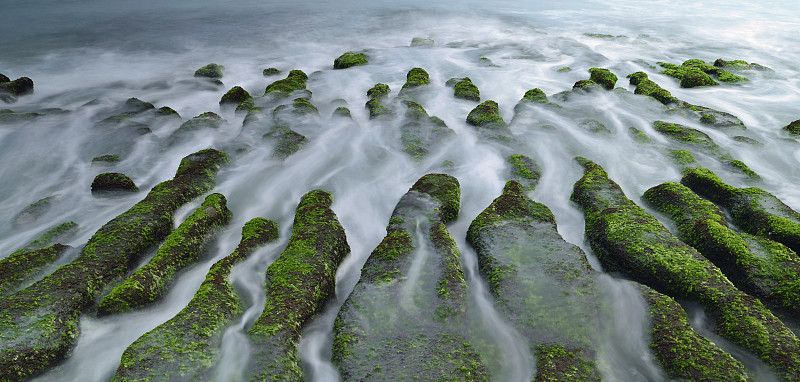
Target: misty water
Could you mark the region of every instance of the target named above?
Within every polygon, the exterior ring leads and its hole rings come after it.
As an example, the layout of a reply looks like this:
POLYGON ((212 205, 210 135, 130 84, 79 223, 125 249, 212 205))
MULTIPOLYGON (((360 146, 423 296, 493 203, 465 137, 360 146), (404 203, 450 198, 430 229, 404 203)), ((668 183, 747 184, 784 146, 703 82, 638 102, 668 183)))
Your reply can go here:
MULTIPOLYGON (((279 222, 281 237, 236 267, 231 277, 246 303, 246 311, 224 334, 221 360, 214 372, 218 381, 242 380, 249 353, 247 332, 264 305, 264 271, 286 246, 298 200, 310 189, 331 191, 334 210, 345 229, 351 252, 337 271, 336 298, 303 330, 300 350, 307 381, 338 381, 340 376, 330 360, 334 317, 359 278, 362 265, 383 236, 394 205, 423 174, 444 172, 455 176, 461 184, 461 212, 448 229, 458 244, 469 289, 468 309, 473 336, 504 350, 485 359, 493 381, 530 381, 537 364, 526 343, 493 307, 493 299, 478 271, 476 255, 464 238, 470 222, 497 197, 511 174, 506 159, 512 153, 523 153, 540 163, 543 178, 529 196, 551 208, 564 239, 583 248, 595 270, 603 271, 584 239, 584 216, 568 196, 583 171, 572 158, 581 155, 602 165, 630 198, 642 206, 640 195, 655 184, 680 180, 680 171, 664 153, 678 147, 651 127, 654 120, 668 120, 699 129, 764 179, 756 183, 710 157, 695 152, 696 159, 735 187, 758 186, 772 193, 796 210, 800 209, 800 146, 779 128, 800 117, 800 8, 792 1, 582 1, 538 2, 420 1, 390 2, 187 1, 30 0, 4 3, 0 15, 0 73, 13 79, 27 75, 35 81, 35 93, 0 107, 19 112, 50 113, 32 121, 0 123, 0 257, 22 247, 52 226, 71 220, 81 225, 77 235, 64 244, 80 248, 101 226, 143 198, 151 187, 173 176, 182 157, 210 146, 230 153, 232 162, 221 170, 214 192, 225 194, 234 217, 208 249, 201 263, 181 273, 162 303, 129 313, 99 318, 84 313, 80 322, 81 334, 70 357, 36 381, 107 381, 113 376, 123 351, 138 337, 174 316, 189 302, 211 265, 235 249, 245 221, 260 216, 279 222), (302 119, 296 130, 308 138, 304 148, 285 159, 273 158, 274 143, 261 139, 270 126, 241 127, 244 116, 218 106, 223 93, 237 84, 255 95, 293 69, 304 70, 319 116, 302 119), (416 99, 433 116, 441 118, 455 133, 419 161, 404 152, 398 129, 402 120, 369 120, 366 91, 377 83, 389 84, 395 97, 413 66, 426 69, 432 82, 416 99), (134 137, 110 137, 94 125, 131 97, 176 110, 184 121, 211 110, 227 121, 218 129, 184 137, 178 144, 167 145, 168 138, 181 122, 171 121, 149 125, 152 133, 134 137), (692 89, 680 88, 677 80, 658 73, 657 62, 681 63, 691 58, 743 60, 772 68, 774 72, 747 71, 748 82, 692 89), (632 92, 625 75, 641 70, 677 98, 736 115, 748 128, 733 134, 704 125, 694 118, 666 113, 663 104, 632 92), (476 103, 455 99, 448 78, 469 76, 480 89, 481 100, 495 100, 522 150, 481 137, 464 119, 476 103), (111 197, 93 196, 89 187, 96 175, 110 170, 131 176, 142 192, 111 197), (605 67, 621 78, 616 86, 628 91, 559 94, 588 76, 589 67, 605 67), (515 116, 514 107, 525 92, 538 87, 563 107, 515 116), (13 217, 30 204, 53 195, 52 207, 34 224, 13 226, 13 217), (333 60, 346 51, 363 51, 369 55, 369 65, 334 71, 333 60), (224 66, 223 86, 192 77, 195 70, 211 62, 224 66), (612 133, 600 136, 579 126, 587 118, 601 121, 612 133), (630 126, 644 131, 655 143, 641 146, 627 133, 630 126), (122 161, 111 165, 91 164, 92 157, 118 153, 122 161), (330 116, 341 104, 350 108, 353 120, 330 116), (732 138, 739 134, 764 143, 753 147, 732 138), (433 40, 431 45, 410 47, 415 36, 433 40), (263 68, 280 68, 281 76, 263 77, 263 68)), ((668 381, 649 352, 645 301, 617 275, 602 275, 604 326, 597 334, 599 368, 606 381, 668 381)), ((757 359, 705 329, 703 312, 688 308, 699 331, 736 356, 762 381, 776 380, 757 359)), ((175 226, 202 202, 201 197, 178 211, 175 226)))

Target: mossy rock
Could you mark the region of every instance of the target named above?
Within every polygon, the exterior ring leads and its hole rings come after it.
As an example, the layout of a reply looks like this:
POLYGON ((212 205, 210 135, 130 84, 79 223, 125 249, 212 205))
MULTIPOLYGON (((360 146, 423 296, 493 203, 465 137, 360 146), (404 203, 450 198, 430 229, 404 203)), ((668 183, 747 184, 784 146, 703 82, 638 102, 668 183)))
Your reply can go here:
POLYGON ((772 72, 773 70, 765 66, 755 63, 748 63, 742 60, 735 60, 727 61, 720 58, 714 61, 714 66, 728 70, 732 70, 736 71, 741 70, 750 70, 765 71, 772 72))
POLYGON ((719 335, 751 352, 774 368, 781 377, 791 381, 800 377, 800 341, 787 327, 757 300, 735 288, 719 269, 692 248, 675 237, 654 217, 628 199, 617 184, 608 178, 607 173, 598 165, 590 161, 581 160, 585 174, 575 185, 571 197, 584 211, 586 224, 586 236, 598 259, 608 272, 617 272, 674 298, 688 299, 700 303, 716 325, 714 329, 719 335))
POLYGON ((428 174, 419 179, 396 205, 387 227, 387 235, 372 252, 362 270, 361 278, 344 304, 334 324, 333 362, 338 366, 343 380, 404 380, 413 375, 422 380, 486 381, 488 376, 479 355, 463 334, 466 327, 465 315, 466 285, 460 265, 458 248, 443 223, 458 216, 460 190, 457 179, 445 174, 428 174), (411 269, 416 253, 426 254, 422 272, 411 280, 411 269))
POLYGON ((480 92, 477 86, 467 77, 466 77, 454 84, 454 97, 456 98, 479 102, 480 100, 480 92))
POLYGON ((661 62, 657 63, 665 69, 661 73, 680 80, 680 86, 683 88, 690 88, 702 86, 714 86, 720 84, 717 82, 706 73, 697 67, 690 67, 682 66, 661 62))
POLYGON ((364 53, 346 52, 334 60, 333 69, 344 69, 349 68, 354 66, 365 65, 368 63, 368 56, 364 53))
POLYGON ((99 163, 110 163, 108 164, 117 163, 121 161, 120 156, 115 154, 105 154, 107 155, 102 155, 92 158, 91 162, 92 164, 99 163))
POLYGON ((541 168, 534 160, 527 156, 520 154, 514 154, 509 157, 508 161, 511 166, 512 179, 523 185, 527 191, 533 191, 541 178, 541 168))
POLYGON ((495 101, 487 100, 475 107, 467 116, 466 121, 469 125, 486 129, 506 129, 506 124, 502 117, 499 114, 499 106, 495 101))
POLYGON ((21 77, 17 79, 12 81, 0 81, 0 93, 8 93, 16 97, 17 97, 34 93, 34 83, 30 78, 26 77, 21 77))
POLYGON ((431 47, 435 45, 435 41, 433 39, 420 37, 413 37, 411 42, 410 45, 412 47, 431 47))
POLYGON ((219 106, 237 106, 251 99, 250 94, 246 90, 239 86, 235 86, 223 95, 219 102, 219 106))
POLYGON ((44 248, 16 251, 7 257, 0 259, 0 297, 4 297, 17 291, 21 287, 28 283, 38 276, 49 266, 54 263, 67 251, 72 248, 61 244, 54 244, 44 248))
POLYGON ((214 63, 210 63, 196 70, 193 77, 198 77, 214 79, 218 79, 223 77, 222 71, 225 67, 214 63))
POLYGON ((12 221, 12 226, 23 226, 30 225, 36 222, 52 208, 52 203, 58 198, 55 196, 49 196, 38 200, 25 208, 15 215, 12 221))
POLYGON ((189 304, 174 317, 139 338, 125 350, 113 381, 146 380, 151 381, 206 380, 211 377, 210 372, 221 354, 220 347, 224 332, 237 316, 243 313, 243 303, 231 282, 230 275, 233 266, 249 257, 259 247, 278 238, 278 228, 276 223, 262 218, 256 218, 245 223, 239 245, 231 254, 216 262, 208 272, 205 279, 189 304))
POLYGON ((670 150, 668 156, 674 163, 682 168, 693 168, 700 167, 698 163, 691 152, 687 150, 670 150))
POLYGON ((595 82, 596 81, 588 80, 578 80, 573 86, 573 90, 580 90, 589 91, 600 88, 600 85, 595 82))
POLYGON ((717 347, 714 343, 700 335, 690 326, 686 312, 675 300, 648 287, 640 284, 634 284, 644 298, 651 318, 651 339, 650 347, 656 359, 666 373, 672 378, 680 380, 712 382, 721 381, 736 381, 745 382, 750 380, 743 365, 729 354, 717 347))
POLYGON ((313 114, 318 115, 319 111, 316 106, 315 106, 308 100, 304 98, 295 98, 292 102, 293 112, 294 114, 301 115, 313 114))
POLYGON ((400 127, 403 150, 417 160, 420 160, 432 150, 442 143, 447 139, 455 135, 455 132, 448 128, 445 122, 438 118, 429 116, 423 107, 415 101, 411 100, 405 100, 406 111, 405 116, 408 121, 400 127))
POLYGON ((615 85, 617 81, 617 76, 615 75, 607 69, 601 68, 589 68, 590 80, 598 84, 602 85, 605 89, 609 90, 613 90, 615 85))
POLYGON ((342 106, 340 106, 336 108, 332 114, 334 116, 349 118, 352 118, 350 110, 346 107, 342 106))
POLYGON ((734 136, 732 139, 737 142, 738 142, 752 146, 757 147, 763 147, 764 145, 763 143, 755 139, 749 137, 743 136, 734 136))
POLYGON ((263 312, 248 332, 253 346, 253 355, 249 372, 252 380, 271 380, 279 374, 283 380, 302 381, 304 376, 300 367, 298 346, 302 327, 334 296, 336 271, 339 264, 350 251, 344 229, 331 209, 332 195, 324 191, 314 189, 303 196, 297 208, 290 238, 286 248, 266 271, 266 300, 263 312))
POLYGON ((387 84, 379 83, 368 90, 366 94, 369 99, 364 106, 369 110, 370 119, 381 118, 389 118, 393 116, 393 111, 389 108, 383 105, 383 101, 391 90, 387 84))
POLYGON ((527 90, 520 101, 521 102, 540 103, 547 104, 548 100, 546 94, 542 90, 538 88, 527 90))
POLYGON ((767 305, 797 316, 800 311, 800 259, 793 251, 778 243, 744 234, 739 234, 729 228, 723 214, 715 205, 699 196, 683 185, 676 183, 664 183, 647 190, 642 198, 659 211, 670 217, 678 226, 681 239, 692 246, 721 269, 726 276, 740 289, 759 299, 767 305))
POLYGON ((581 249, 565 241, 558 233, 554 216, 548 208, 527 198, 522 185, 512 180, 507 182, 502 194, 474 219, 467 232, 467 240, 476 250, 480 271, 496 301, 496 306, 524 338, 537 358, 537 381, 600 381, 600 375, 594 360, 593 332, 599 327, 596 301, 600 292, 596 286, 588 260, 581 249))
POLYGON ((403 86, 401 90, 411 89, 426 85, 430 83, 429 75, 424 69, 416 67, 418 68, 412 68, 407 74, 407 79, 403 86))
POLYGON ((275 148, 272 156, 279 159, 284 159, 300 150, 305 144, 306 140, 305 136, 288 128, 279 126, 274 128, 264 135, 263 138, 266 141, 275 141, 275 148))
POLYGON ((195 210, 179 227, 170 234, 151 260, 146 264, 138 269, 110 292, 101 300, 98 306, 98 315, 105 315, 124 312, 141 308, 159 301, 166 293, 168 288, 178 273, 183 269, 199 261, 205 244, 209 242, 209 238, 215 234, 225 224, 230 220, 231 213, 228 209, 225 197, 217 192, 208 196, 200 207, 195 210))
POLYGON ((288 96, 295 91, 306 89, 306 82, 308 77, 302 70, 291 70, 285 79, 275 81, 267 86, 265 90, 265 94, 274 94, 280 96, 288 96))
POLYGON ((162 117, 170 117, 174 118, 177 117, 177 119, 181 119, 181 117, 179 113, 173 109, 167 106, 162 106, 164 107, 159 108, 155 111, 156 115, 162 117))
POLYGON ((133 181, 127 176, 121 173, 102 173, 95 177, 91 185, 91 189, 92 193, 111 192, 119 191, 124 192, 138 192, 139 190, 133 181))
POLYGON ((628 131, 633 140, 641 144, 651 144, 652 142, 651 138, 645 133, 642 131, 634 127, 630 127, 629 126, 628 131))
POLYGON ((13 252, 12 255, 28 251, 40 249, 50 246, 54 244, 70 240, 76 235, 79 229, 79 225, 71 220, 57 225, 47 230, 38 237, 26 245, 24 247, 13 252))
POLYGON ((273 67, 268 68, 264 69, 262 73, 264 77, 278 75, 282 72, 278 69, 273 67))
POLYGON ((152 246, 164 239, 172 229, 172 215, 181 205, 211 189, 214 185, 218 168, 228 160, 225 153, 208 148, 183 158, 174 178, 156 185, 144 199, 100 228, 89 240, 75 260, 22 290, 0 301, 0 380, 17 380, 39 373, 65 358, 74 345, 79 333, 78 321, 80 314, 91 306, 102 289, 128 272, 128 266, 140 260, 152 246))
POLYGON ((579 123, 579 127, 589 132, 599 134, 606 135, 610 135, 612 134, 611 130, 607 128, 604 124, 597 120, 593 119, 587 119, 589 120, 584 120, 579 123))
POLYGON ((689 172, 681 179, 681 183, 687 186, 696 193, 720 206, 730 212, 734 225, 753 235, 760 236, 782 243, 796 252, 800 251, 800 214, 785 204, 769 192, 756 187, 742 188, 731 187, 710 170, 703 168, 698 168, 689 172))
POLYGON ((785 126, 782 129, 792 135, 796 136, 800 136, 800 120, 796 120, 785 126))
POLYGON ((0 83, 9 82, 12 80, 10 78, 6 76, 1 73, 0 74, 0 83))
POLYGON ((648 96, 657 100, 663 104, 667 105, 678 101, 678 98, 672 96, 670 92, 662 88, 656 83, 649 79, 646 73, 642 72, 635 72, 627 76, 630 80, 630 84, 636 87, 634 93, 648 96))
POLYGON ((213 112, 205 112, 181 124, 167 139, 167 144, 170 145, 176 144, 187 137, 207 129, 218 129, 225 121, 217 114, 213 112))

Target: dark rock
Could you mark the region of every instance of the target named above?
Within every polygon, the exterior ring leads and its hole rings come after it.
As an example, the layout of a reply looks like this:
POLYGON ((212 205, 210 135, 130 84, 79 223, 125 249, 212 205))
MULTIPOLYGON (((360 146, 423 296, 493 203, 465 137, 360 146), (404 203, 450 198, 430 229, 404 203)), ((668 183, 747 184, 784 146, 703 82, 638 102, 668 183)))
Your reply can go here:
POLYGON ((246 90, 239 86, 235 86, 223 95, 219 102, 219 106, 225 106, 230 105, 237 106, 251 99, 250 94, 246 90))
POLYGON ((214 79, 218 79, 223 77, 222 69, 224 69, 224 67, 220 65, 214 63, 210 63, 205 66, 199 69, 194 73, 194 77, 200 77, 214 79))
POLYGON ((8 93, 16 97, 25 95, 32 94, 34 90, 34 83, 30 78, 26 77, 21 77, 13 81, 4 82, 0 82, 0 93, 8 93))
POLYGON ((796 120, 785 126, 782 129, 792 135, 796 136, 800 136, 800 120, 796 120))
POLYGON ((92 193, 95 193, 109 191, 124 191, 133 192, 140 191, 134 183, 128 176, 120 173, 103 173, 96 176, 91 185, 91 189, 92 193))

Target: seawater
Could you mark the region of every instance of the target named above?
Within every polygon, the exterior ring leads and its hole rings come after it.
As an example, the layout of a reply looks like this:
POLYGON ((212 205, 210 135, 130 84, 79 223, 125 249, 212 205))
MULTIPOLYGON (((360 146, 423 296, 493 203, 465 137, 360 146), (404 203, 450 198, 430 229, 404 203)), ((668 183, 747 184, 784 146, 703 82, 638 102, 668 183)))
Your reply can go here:
MULTIPOLYGON (((67 244, 78 247, 106 222, 140 200, 146 192, 115 198, 93 198, 88 189, 94 176, 109 169, 90 165, 90 160, 108 146, 94 124, 102 113, 132 97, 177 110, 185 120, 207 111, 219 112, 227 123, 217 131, 167 147, 162 144, 178 124, 150 125, 153 133, 127 144, 122 160, 112 170, 128 174, 143 191, 172 176, 182 156, 207 147, 230 149, 246 147, 220 174, 216 190, 227 197, 234 219, 209 249, 205 261, 181 274, 162 304, 139 311, 97 319, 84 314, 78 344, 70 358, 37 381, 108 381, 126 347, 141 335, 175 315, 189 301, 212 263, 235 249, 243 222, 259 215, 279 222, 282 238, 254 254, 233 272, 233 280, 247 302, 247 312, 226 332, 217 380, 240 380, 248 350, 246 331, 263 309, 263 273, 288 241, 295 207, 301 195, 317 187, 333 193, 333 208, 346 230, 352 252, 337 272, 337 296, 304 331, 300 351, 309 381, 336 381, 340 377, 330 362, 332 327, 336 313, 359 278, 361 266, 381 239, 394 205, 418 178, 429 172, 447 172, 460 179, 463 210, 449 229, 461 249, 462 263, 470 288, 470 308, 475 334, 492 339, 507 352, 487 362, 493 380, 528 381, 535 372, 535 360, 525 344, 497 312, 477 269, 475 255, 464 239, 469 222, 499 194, 508 175, 506 147, 483 139, 464 120, 474 104, 454 99, 444 81, 468 75, 480 89, 482 98, 498 101, 503 119, 512 121, 514 106, 526 91, 537 86, 551 97, 589 76, 588 67, 607 67, 621 79, 616 85, 632 92, 603 92, 569 97, 562 110, 515 121, 511 127, 527 154, 543 167, 543 177, 531 198, 547 205, 555 215, 563 238, 583 248, 597 271, 603 270, 584 241, 583 215, 568 198, 582 171, 571 158, 579 155, 600 163, 634 202, 648 188, 665 181, 677 181, 681 175, 657 147, 675 147, 651 127, 654 120, 666 119, 700 129, 764 178, 758 185, 729 171, 712 158, 696 155, 698 160, 735 186, 755 185, 770 191, 796 210, 800 209, 800 150, 779 128, 800 117, 800 36, 800 8, 791 1, 584 1, 538 2, 507 1, 305 2, 270 1, 32 1, 4 3, 0 21, 0 72, 14 79, 26 75, 35 81, 35 93, 3 108, 26 112, 58 107, 72 112, 0 126, 0 226, 0 253, 7 254, 27 243, 51 225, 71 220, 81 224, 79 234, 67 244), (276 77, 264 78, 260 72, 267 67, 304 70, 321 117, 302 128, 309 141, 303 149, 285 160, 272 158, 272 145, 261 142, 262 131, 242 129, 243 116, 219 109, 218 101, 227 89, 238 84, 256 96, 276 77), (389 84, 395 96, 412 67, 422 67, 430 73, 431 85, 420 101, 429 113, 443 119, 457 135, 419 162, 404 153, 399 142, 398 122, 372 122, 363 106, 366 90, 378 82, 389 84), (679 99, 737 115, 748 128, 740 133, 764 143, 760 148, 746 145, 693 119, 664 115, 661 104, 633 94, 624 75, 641 70, 679 99), (679 64, 690 58, 747 60, 773 68, 773 73, 748 72, 749 83, 683 90, 674 79, 658 74, 657 61, 679 64), (12 227, 12 217, 29 204, 47 196, 57 196, 42 225, 12 227), (333 59, 345 52, 365 50, 371 56, 369 65, 341 71, 332 70, 333 59), (192 79, 193 71, 211 61, 226 66, 220 87, 192 79), (579 128, 579 121, 597 118, 613 132, 602 138, 579 128), (626 132, 631 125, 647 133, 656 143, 648 147, 636 144, 626 132), (328 118, 343 99, 352 111, 353 121, 328 118), (431 38, 434 46, 409 47, 413 37, 431 38)), ((645 303, 622 281, 605 275, 601 284, 611 298, 603 303, 612 308, 608 326, 598 335, 600 367, 606 381, 667 380, 647 354, 645 303)), ((199 199, 178 212, 176 224, 201 203, 199 199)), ((694 323, 703 334, 703 313, 690 309, 694 323)), ((756 359, 741 357, 751 370, 764 369, 756 359)), ((767 370, 757 376, 764 381, 774 380, 767 370)))

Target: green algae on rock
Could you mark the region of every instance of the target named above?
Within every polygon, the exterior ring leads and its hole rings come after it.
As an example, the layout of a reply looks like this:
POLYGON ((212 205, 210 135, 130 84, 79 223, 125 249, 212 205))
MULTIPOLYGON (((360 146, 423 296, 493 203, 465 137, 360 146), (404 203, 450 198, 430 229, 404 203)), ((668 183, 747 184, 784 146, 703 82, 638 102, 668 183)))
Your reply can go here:
POLYGON ((575 183, 571 199, 583 209, 585 215, 587 240, 605 269, 611 272, 617 272, 674 298, 691 299, 701 304, 716 324, 713 329, 721 336, 749 351, 775 369, 782 378, 792 380, 800 379, 800 341, 788 328, 756 299, 736 289, 717 267, 703 257, 694 249, 673 236, 658 220, 628 199, 617 184, 610 179, 603 168, 589 160, 581 159, 585 172, 583 177, 575 183))
POLYGON ((44 248, 16 251, 7 257, 0 259, 0 297, 6 296, 17 291, 21 287, 32 280, 36 276, 42 273, 45 268, 53 263, 67 251, 71 247, 60 244, 55 244, 44 248))
POLYGON ((379 83, 368 90, 366 94, 369 99, 364 106, 369 110, 370 119, 373 119, 381 117, 390 117, 394 114, 391 109, 384 106, 383 101, 391 90, 387 84, 379 83))
POLYGON ((436 147, 455 134, 441 119, 429 116, 423 107, 415 101, 411 100, 405 100, 406 111, 405 115, 407 122, 400 126, 402 149, 415 159, 421 159, 436 147))
POLYGON ((533 201, 525 196, 523 186, 515 181, 508 181, 501 194, 471 223, 467 233, 467 240, 476 250, 480 272, 487 282, 497 307, 524 338, 538 359, 536 381, 601 381, 594 359, 593 333, 600 326, 597 320, 598 308, 595 301, 598 293, 589 263, 581 249, 563 240, 556 227, 555 217, 545 205, 533 201), (553 295, 561 296, 555 300, 546 297, 553 295))
POLYGON ((629 127, 628 130, 629 134, 632 138, 632 139, 638 143, 643 144, 651 144, 652 142, 651 138, 645 133, 642 131, 634 127, 629 127))
POLYGON ((105 154, 107 155, 102 155, 92 158, 91 162, 92 164, 99 163, 117 163, 121 160, 119 155, 111 154, 105 154))
POLYGON ((128 277, 119 285, 112 289, 100 302, 98 306, 98 315, 104 315, 124 312, 137 309, 154 303, 162 298, 179 271, 200 260, 201 253, 209 238, 225 224, 230 220, 231 213, 228 209, 225 197, 217 192, 208 196, 200 207, 195 210, 179 227, 167 236, 166 240, 151 260, 128 277))
POLYGON ((264 69, 263 68, 262 75, 265 77, 277 75, 278 75, 282 72, 279 69, 272 67, 264 69))
POLYGON ((454 84, 454 97, 456 98, 479 102, 480 100, 480 92, 477 86, 473 83, 469 77, 465 77, 454 84))
POLYGON ((641 284, 633 283, 645 299, 651 319, 651 342, 650 347, 662 368, 670 377, 682 380, 710 382, 725 381, 736 381, 745 382, 750 380, 743 365, 729 354, 724 352, 713 343, 693 330, 688 321, 687 314, 680 305, 671 298, 641 284))
POLYGON ((369 62, 366 53, 346 52, 334 60, 333 69, 344 69, 349 68, 354 66, 365 65, 369 62))
POLYGON ((302 70, 291 70, 285 79, 275 81, 267 86, 265 90, 265 94, 275 94, 281 96, 289 96, 294 91, 306 89, 306 82, 308 77, 302 70))
POLYGON ((235 106, 237 111, 241 111, 246 110, 253 106, 252 98, 248 92, 240 86, 235 86, 227 92, 222 97, 219 102, 220 107, 227 106, 235 106))
POLYGON ((726 82, 743 82, 749 80, 743 77, 737 76, 719 67, 710 65, 699 59, 690 59, 679 65, 661 62, 657 63, 665 69, 660 73, 676 78, 680 80, 680 86, 684 88, 690 88, 700 86, 710 86, 719 85, 710 75, 716 76, 719 81, 726 82))
POLYGON ((60 224, 46 231, 36 239, 27 244, 25 247, 13 252, 13 254, 33 250, 40 249, 57 243, 63 240, 70 240, 76 235, 79 228, 79 226, 76 222, 69 221, 60 224))
POLYGON ((430 84, 430 78, 428 73, 422 68, 415 67, 410 70, 407 74, 407 79, 400 91, 399 96, 406 96, 410 92, 426 85, 430 84))
POLYGON ((40 199, 26 207, 14 216, 12 223, 13 226, 25 226, 36 222, 48 212, 52 207, 52 203, 57 199, 56 196, 49 196, 44 198, 40 199))
POLYGON ((277 223, 261 218, 255 218, 245 223, 242 232, 242 238, 236 249, 229 255, 216 262, 208 272, 205 279, 189 304, 174 317, 139 338, 125 350, 112 382, 133 381, 187 381, 208 379, 210 371, 216 363, 220 355, 219 348, 222 336, 235 317, 243 312, 242 302, 230 280, 230 274, 233 266, 247 258, 260 246, 277 239, 278 235, 277 223))
POLYGON ((706 134, 700 131, 683 125, 661 121, 655 121, 653 124, 655 129, 664 136, 683 145, 697 149, 717 159, 721 162, 727 165, 733 170, 739 171, 751 179, 756 180, 761 180, 760 176, 749 168, 746 164, 738 160, 733 159, 730 154, 717 144, 706 134))
POLYGON ((699 196, 683 185, 676 183, 664 183, 647 190, 642 198, 658 210, 671 218, 676 224, 679 230, 679 238, 696 249, 704 256, 720 268, 726 276, 738 288, 756 297, 769 306, 792 312, 795 316, 800 313, 800 258, 790 249, 779 243, 745 234, 739 234, 728 228, 724 215, 715 205, 699 196))
POLYGON ((196 70, 193 77, 200 77, 214 79, 218 79, 223 77, 222 69, 225 67, 214 63, 210 63, 196 70))
POLYGON ((770 193, 762 189, 753 187, 745 188, 736 188, 727 184, 710 170, 703 168, 698 168, 689 172, 681 179, 681 183, 687 186, 701 196, 728 210, 736 226, 753 235, 765 237, 785 245, 797 253, 800 249, 800 214, 792 209, 770 193))
POLYGON ((466 122, 470 125, 484 129, 506 129, 506 124, 502 117, 499 114, 499 106, 495 101, 487 100, 475 107, 467 116, 466 122))
POLYGON ((631 85, 635 86, 634 94, 641 94, 653 98, 666 105, 678 101, 678 98, 672 96, 670 92, 662 88, 656 83, 649 79, 646 73, 640 71, 628 75, 629 81, 631 85))
MULTIPOLYGON (((8 103, 12 103, 16 101, 16 97, 17 97, 34 93, 34 83, 29 77, 21 77, 12 81, 0 81, 0 95, 5 93, 10 95, 12 98, 0 97, 0 98, 8 103)), ((4 78, 8 80, 8 77, 4 78)))
POLYGON ((220 166, 227 162, 227 154, 216 150, 206 149, 183 158, 174 178, 156 185, 144 199, 104 225, 92 236, 74 261, 61 267, 50 275, 7 298, 0 300, 0 380, 18 380, 41 372, 53 364, 64 359, 74 345, 79 333, 78 320, 81 311, 91 306, 103 287, 127 273, 129 264, 134 263, 150 248, 166 237, 172 229, 172 214, 182 205, 212 188, 216 180, 216 173, 220 166))
POLYGON ((349 108, 342 106, 340 106, 336 108, 332 114, 334 116, 349 118, 352 118, 349 108))
POLYGON ((206 129, 218 129, 225 121, 218 114, 209 111, 201 114, 181 124, 176 131, 173 132, 167 139, 167 144, 170 145, 177 143, 190 135, 206 129))
POLYGON ((273 158, 284 159, 300 150, 305 144, 306 140, 305 136, 290 129, 284 126, 276 126, 262 137, 265 141, 275 141, 275 147, 273 153, 273 158))
POLYGON ((796 120, 781 128, 785 131, 792 135, 796 136, 800 136, 800 120, 796 120))
POLYGON ((602 85, 605 89, 609 90, 613 90, 615 85, 617 81, 617 76, 615 75, 607 69, 594 67, 589 69, 590 76, 590 80, 598 84, 602 85))
POLYGON ((737 60, 727 61, 720 58, 715 61, 713 65, 717 67, 729 70, 750 70, 765 71, 772 72, 773 70, 765 66, 755 63, 748 63, 742 60, 737 60))
POLYGON ((253 357, 250 364, 251 381, 303 381, 303 374, 300 366, 298 345, 302 326, 321 310, 326 302, 334 296, 335 276, 339 264, 350 251, 344 229, 331 209, 332 197, 327 191, 313 190, 303 195, 297 208, 290 238, 286 248, 268 268, 266 274, 266 300, 264 310, 248 333, 253 345, 253 357))
POLYGON ((362 269, 361 278, 344 304, 334 324, 333 362, 338 366, 343 381, 374 381, 411 379, 451 381, 486 381, 488 377, 484 366, 473 346, 464 336, 465 324, 466 283, 460 266, 458 249, 444 224, 456 218, 460 204, 460 189, 457 179, 445 174, 428 174, 419 179, 396 205, 387 227, 387 235, 373 251, 362 269))
POLYGON ((139 188, 135 184, 129 177, 121 173, 101 173, 95 177, 91 185, 91 189, 92 193, 111 192, 117 191, 126 192, 138 192, 139 188))
POLYGON ((575 82, 573 86, 573 90, 580 90, 589 91, 600 88, 600 85, 595 82, 596 81, 590 80, 580 80, 576 82, 575 82))
POLYGON ((526 191, 532 191, 537 185, 541 177, 542 169, 534 160, 527 156, 520 154, 514 154, 507 158, 511 168, 512 179, 523 185, 526 191))
POLYGON ((296 98, 292 100, 292 113, 299 115, 313 114, 318 115, 319 111, 316 106, 313 105, 308 99, 302 98, 296 98))

